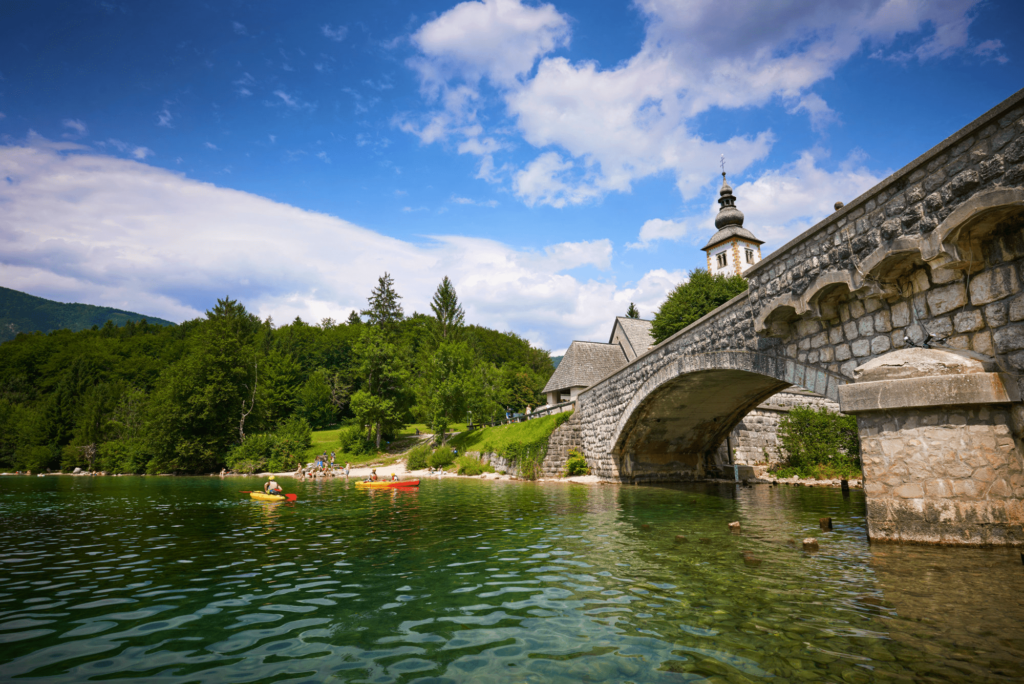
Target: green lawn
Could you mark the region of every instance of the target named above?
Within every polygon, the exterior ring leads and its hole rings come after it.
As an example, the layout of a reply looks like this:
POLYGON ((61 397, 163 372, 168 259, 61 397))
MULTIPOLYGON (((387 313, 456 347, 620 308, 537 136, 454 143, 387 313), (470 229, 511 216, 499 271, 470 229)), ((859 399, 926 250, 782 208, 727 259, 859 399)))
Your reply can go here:
MULTIPOLYGON (((432 433, 432 430, 425 424, 411 424, 399 431, 399 435, 414 435, 417 429, 422 433, 432 433)), ((467 429, 467 423, 458 423, 449 425, 448 432, 461 432, 467 429)))
POLYGON ((472 451, 501 453, 514 444, 528 444, 547 439, 558 425, 568 418, 568 414, 557 414, 520 423, 476 429, 470 432, 460 433, 448 443, 462 452, 472 451))

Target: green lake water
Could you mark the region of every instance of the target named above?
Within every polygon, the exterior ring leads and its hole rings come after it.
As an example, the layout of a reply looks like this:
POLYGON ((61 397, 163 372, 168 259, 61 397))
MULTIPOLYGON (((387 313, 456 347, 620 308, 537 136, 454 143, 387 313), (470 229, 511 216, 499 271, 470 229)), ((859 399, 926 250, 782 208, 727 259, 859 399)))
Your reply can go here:
POLYGON ((257 503, 238 491, 262 486, 258 479, 0 477, 0 681, 61 682, 527 682, 1018 682, 1024 680, 1024 571, 1019 550, 939 548, 866 543, 863 492, 821 488, 708 485, 665 487, 594 486, 463 480, 428 481, 414 491, 362 491, 343 481, 284 483, 300 497, 296 503, 257 503), (820 551, 805 554, 799 542, 808 535, 820 539, 820 551), (834 531, 818 530, 821 516, 833 517, 834 531), (742 521, 740 534, 727 531, 732 520, 742 521))

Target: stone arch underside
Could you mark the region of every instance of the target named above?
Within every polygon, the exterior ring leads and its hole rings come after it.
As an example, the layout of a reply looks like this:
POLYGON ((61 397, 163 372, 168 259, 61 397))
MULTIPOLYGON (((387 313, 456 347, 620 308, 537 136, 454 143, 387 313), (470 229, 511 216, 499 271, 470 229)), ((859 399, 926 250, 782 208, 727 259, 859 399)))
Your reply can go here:
POLYGON ((612 453, 617 462, 620 475, 626 478, 649 480, 666 480, 700 478, 706 475, 705 466, 713 461, 713 454, 734 426, 750 411, 769 397, 792 385, 798 385, 827 396, 838 397, 838 386, 847 382, 844 378, 819 367, 768 354, 738 350, 689 355, 667 366, 647 380, 625 406, 616 426, 612 453))

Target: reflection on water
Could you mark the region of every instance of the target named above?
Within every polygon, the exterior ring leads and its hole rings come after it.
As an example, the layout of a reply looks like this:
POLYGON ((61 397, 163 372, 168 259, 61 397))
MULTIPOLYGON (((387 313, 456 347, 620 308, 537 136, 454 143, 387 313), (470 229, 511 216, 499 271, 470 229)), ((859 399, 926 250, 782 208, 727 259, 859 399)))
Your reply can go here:
POLYGON ((349 681, 679 682, 694 681, 1020 681, 1024 676, 1024 572, 1018 551, 867 545, 862 494, 826 489, 694 485, 675 487, 592 487, 468 481, 428 481, 418 490, 357 490, 346 481, 294 483, 298 503, 255 502, 237 490, 259 488, 257 480, 205 478, 7 478, 0 480, 0 673, 15 681, 78 682, 125 678, 166 682, 349 681), (804 553, 798 543, 806 535, 820 538, 820 552, 804 553), (833 532, 817 529, 822 516, 833 517, 833 532), (741 520, 741 533, 729 534, 727 522, 741 520))

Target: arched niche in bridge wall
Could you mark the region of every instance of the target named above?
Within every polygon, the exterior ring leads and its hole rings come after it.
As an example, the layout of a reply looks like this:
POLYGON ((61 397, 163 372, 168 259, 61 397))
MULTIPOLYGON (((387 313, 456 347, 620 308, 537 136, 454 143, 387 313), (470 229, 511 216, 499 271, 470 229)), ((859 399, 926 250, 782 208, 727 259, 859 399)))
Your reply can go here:
POLYGON ((932 232, 918 236, 903 236, 882 245, 847 269, 830 271, 819 274, 802 294, 787 293, 777 296, 760 309, 755 318, 755 331, 764 336, 787 337, 791 332, 791 324, 800 319, 813 318, 825 320, 835 318, 834 305, 855 297, 901 298, 910 293, 905 281, 918 269, 977 272, 984 268, 986 251, 994 239, 1024 240, 1024 188, 995 188, 975 195, 955 209, 932 232))
POLYGON ((637 480, 674 480, 704 477, 706 465, 713 462, 713 454, 735 425, 749 412, 768 398, 792 385, 798 385, 834 399, 838 397, 838 387, 846 380, 819 367, 776 356, 746 351, 729 351, 690 355, 664 368, 646 380, 623 410, 615 427, 612 454, 616 460, 620 476, 637 480))

